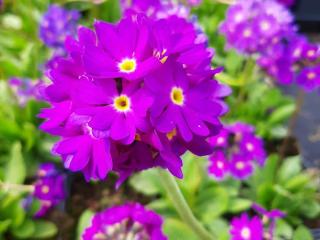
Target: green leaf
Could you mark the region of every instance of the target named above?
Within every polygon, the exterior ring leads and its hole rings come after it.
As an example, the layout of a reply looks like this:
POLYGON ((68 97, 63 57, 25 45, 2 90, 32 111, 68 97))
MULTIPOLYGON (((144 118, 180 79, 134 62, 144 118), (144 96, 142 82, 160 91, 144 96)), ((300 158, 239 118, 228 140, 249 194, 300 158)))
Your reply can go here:
POLYGON ((0 221, 0 233, 2 233, 6 231, 9 227, 12 221, 11 219, 8 219, 0 221))
POLYGON ((269 123, 272 124, 280 123, 287 119, 292 115, 295 110, 295 105, 293 104, 290 104, 286 105, 279 107, 274 111, 273 111, 268 120, 269 123))
POLYGON ((94 212, 88 209, 81 214, 78 224, 77 229, 77 239, 80 240, 81 240, 81 237, 85 229, 89 226, 90 226, 92 218, 94 214, 94 212))
POLYGON ((146 195, 154 195, 165 192, 163 188, 162 184, 159 179, 159 177, 156 171, 158 171, 155 169, 149 169, 133 176, 130 180, 130 185, 134 187, 137 191, 142 193, 146 195))
POLYGON ((215 239, 224 240, 229 240, 229 223, 224 220, 220 218, 216 219, 215 219, 209 224, 208 225, 210 230, 214 233, 215 239))
POLYGON ((283 238, 288 239, 292 239, 293 230, 291 226, 287 222, 282 219, 278 219, 276 223, 275 234, 276 238, 274 239, 281 239, 283 238))
POLYGON ((29 219, 28 219, 24 221, 22 225, 21 225, 17 228, 15 228, 11 231, 14 236, 21 239, 30 239, 30 238, 33 234, 35 231, 35 225, 33 221, 29 219))
POLYGON ((227 191, 225 188, 216 186, 218 187, 211 188, 200 192, 197 200, 195 206, 195 212, 200 215, 202 220, 206 223, 210 223, 213 219, 218 217, 220 216, 228 210, 229 202, 229 196, 227 191))
POLYGON ((251 207, 252 203, 252 201, 247 199, 241 198, 234 198, 236 199, 231 199, 229 204, 229 208, 228 208, 230 212, 235 213, 243 212, 243 211, 247 210, 251 207))
POLYGON ((19 142, 15 142, 12 146, 11 151, 9 162, 7 164, 5 178, 5 182, 20 184, 24 182, 26 174, 26 169, 24 160, 22 154, 21 144, 19 142))
POLYGON ((286 158, 282 164, 279 170, 278 174, 278 178, 279 182, 284 184, 292 178, 300 173, 301 169, 302 169, 300 160, 300 156, 293 156, 295 157, 286 158))
POLYGON ((35 231, 33 235, 33 238, 41 239, 45 238, 49 238, 55 236, 57 233, 57 227, 52 223, 48 221, 43 220, 39 220, 34 222, 35 224, 35 231))
POLYGON ((309 182, 311 180, 309 176, 305 174, 299 174, 288 180, 284 185, 285 188, 290 191, 295 192, 301 190, 305 189, 304 188, 309 182))
POLYGON ((310 232, 305 226, 302 225, 298 227, 295 231, 293 235, 293 240, 313 240, 313 238, 310 232))
POLYGON ((198 237, 196 236, 195 235, 189 227, 181 221, 177 219, 170 218, 166 218, 164 222, 164 226, 163 228, 164 232, 168 237, 168 239, 177 240, 183 239, 194 240, 198 240, 198 237))
POLYGON ((305 216, 309 218, 313 218, 317 217, 320 213, 320 204, 317 200, 313 199, 307 199, 305 200, 304 201, 302 205, 301 203, 301 213, 305 216))

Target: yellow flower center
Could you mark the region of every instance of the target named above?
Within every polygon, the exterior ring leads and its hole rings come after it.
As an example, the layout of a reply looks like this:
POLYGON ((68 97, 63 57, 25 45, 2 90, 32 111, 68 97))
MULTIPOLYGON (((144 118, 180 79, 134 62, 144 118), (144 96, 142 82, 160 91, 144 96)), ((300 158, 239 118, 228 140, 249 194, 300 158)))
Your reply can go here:
POLYGON ((218 169, 223 169, 224 165, 225 164, 221 161, 218 161, 217 164, 218 169))
POLYGON ((270 24, 268 22, 264 21, 263 21, 260 26, 262 27, 260 28, 264 31, 266 31, 270 29, 270 24))
POLYGON ((236 167, 239 171, 240 170, 244 169, 245 165, 243 162, 238 162, 236 163, 236 167))
POLYGON ((167 138, 170 140, 172 140, 177 134, 177 132, 175 128, 173 130, 166 134, 167 138))
POLYGON ((47 194, 49 192, 50 188, 48 186, 44 185, 45 186, 42 186, 41 190, 43 194, 47 194))
POLYGON ((249 37, 253 34, 252 33, 251 29, 245 29, 243 33, 243 36, 245 37, 249 37))
POLYGON ((171 101, 175 104, 181 106, 184 104, 184 98, 183 89, 178 87, 173 87, 170 94, 171 101))
POLYGON ((317 75, 313 72, 309 72, 307 75, 307 77, 309 80, 313 80, 316 76, 317 75))
POLYGON ((313 57, 315 55, 315 51, 313 50, 309 50, 307 53, 308 58, 309 57, 313 57))
POLYGON ((251 233, 249 228, 248 227, 244 227, 241 231, 241 237, 247 240, 248 239, 249 240, 251 236, 251 233))
POLYGON ((126 58, 122 60, 118 65, 120 71, 126 73, 131 73, 135 71, 137 66, 136 60, 133 58, 129 59, 131 58, 126 58))
POLYGON ((128 96, 124 95, 120 95, 120 96, 114 98, 114 102, 113 105, 116 110, 120 112, 126 112, 130 111, 131 104, 130 99, 128 96))
POLYGON ((252 143, 248 143, 247 142, 246 147, 249 152, 253 151, 254 147, 252 143))

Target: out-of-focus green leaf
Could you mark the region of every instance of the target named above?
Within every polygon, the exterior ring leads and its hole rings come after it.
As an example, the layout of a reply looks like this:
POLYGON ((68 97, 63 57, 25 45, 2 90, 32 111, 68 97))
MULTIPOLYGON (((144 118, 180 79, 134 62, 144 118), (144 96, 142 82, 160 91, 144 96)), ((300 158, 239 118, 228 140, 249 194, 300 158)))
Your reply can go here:
POLYGON ((11 223, 11 219, 8 219, 4 220, 0 220, 0 233, 2 233, 6 231, 9 227, 11 223))
POLYGON ((234 198, 236 199, 231 199, 229 205, 228 210, 233 213, 239 213, 249 209, 251 207, 252 203, 252 201, 248 199, 242 198, 234 198))
POLYGON ((130 184, 138 191, 147 195, 153 195, 165 192, 165 191, 162 186, 162 184, 157 173, 156 169, 149 169, 151 170, 144 171, 140 173, 133 176, 130 180, 130 184))
POLYGON ((286 158, 280 168, 278 174, 278 179, 280 183, 284 183, 284 184, 293 177, 297 175, 298 175, 301 170, 301 167, 300 156, 293 156, 295 157, 286 158))
POLYGON ((26 170, 25 163, 23 159, 21 145, 18 141, 12 145, 11 152, 8 164, 7 163, 5 178, 5 182, 12 183, 20 184, 23 183, 26 175, 26 170))
POLYGON ((181 221, 177 219, 169 218, 168 218, 164 221, 164 225, 163 228, 164 232, 168 237, 168 239, 177 240, 183 239, 194 240, 198 240, 198 237, 194 235, 194 234, 190 228, 181 221))
POLYGON ((35 224, 35 230, 33 234, 33 238, 38 239, 48 238, 52 237, 56 235, 58 230, 56 226, 52 223, 48 221, 42 220, 38 220, 34 222, 35 224))
POLYGON ((283 238, 288 239, 292 239, 293 230, 291 226, 287 222, 282 219, 280 219, 276 221, 275 235, 276 239, 281 239, 283 238))
POLYGON ((301 225, 301 226, 298 227, 295 231, 293 235, 293 240, 313 240, 313 238, 310 232, 306 227, 301 225))
POLYGON ((85 229, 89 226, 90 226, 92 218, 94 214, 95 213, 88 209, 81 214, 78 224, 77 229, 77 239, 79 240, 83 239, 81 237, 85 229))
POLYGON ((293 104, 289 104, 287 105, 281 106, 274 111, 273 111, 268 120, 270 122, 268 123, 275 124, 281 122, 284 120, 285 120, 291 116, 295 110, 295 105, 293 104))
POLYGON ((216 219, 213 219, 211 223, 209 224, 208 225, 212 232, 214 233, 215 239, 223 240, 227 240, 230 238, 229 231, 229 223, 224 220, 220 218, 216 219))
POLYGON ((35 225, 33 221, 29 219, 26 219, 19 227, 12 229, 12 233, 16 238, 23 239, 30 239, 33 234, 35 231, 35 225))

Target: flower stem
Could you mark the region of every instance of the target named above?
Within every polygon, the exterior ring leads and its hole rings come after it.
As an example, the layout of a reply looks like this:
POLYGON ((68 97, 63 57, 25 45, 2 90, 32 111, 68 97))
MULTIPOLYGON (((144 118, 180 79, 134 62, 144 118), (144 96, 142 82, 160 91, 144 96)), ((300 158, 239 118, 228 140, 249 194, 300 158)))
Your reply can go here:
POLYGON ((5 183, 0 181, 0 189, 5 191, 6 192, 14 192, 18 193, 27 192, 32 193, 34 190, 34 186, 30 185, 24 185, 9 183, 5 183))
POLYGON ((172 175, 166 171, 162 170, 159 171, 160 178, 174 206, 181 218, 192 230, 201 240, 213 240, 214 238, 203 226, 195 217, 185 199, 176 181, 172 175))

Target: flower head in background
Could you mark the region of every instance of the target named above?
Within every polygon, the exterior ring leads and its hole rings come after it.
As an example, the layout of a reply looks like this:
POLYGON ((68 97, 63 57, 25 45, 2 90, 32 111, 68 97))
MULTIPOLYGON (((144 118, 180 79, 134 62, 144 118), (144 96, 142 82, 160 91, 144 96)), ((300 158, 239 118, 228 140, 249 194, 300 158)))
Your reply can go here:
POLYGON ((250 219, 248 215, 244 213, 240 217, 236 217, 232 219, 231 224, 230 235, 231 233, 231 240, 263 240, 263 226, 262 222, 259 218, 259 217, 255 216, 250 219))
POLYGON ((20 106, 25 106, 25 105, 30 99, 43 100, 42 95, 42 90, 43 90, 45 86, 43 81, 41 80, 33 80, 25 78, 20 78, 14 77, 9 80, 9 85, 15 94, 15 95, 20 106))
POLYGON ((141 239, 160 240, 164 240, 168 238, 163 234, 162 229, 162 220, 160 216, 154 212, 146 209, 141 205, 137 203, 131 203, 120 206, 113 207, 96 214, 93 218, 90 226, 86 228, 82 236, 84 240, 114 239, 141 239))
POLYGON ((293 24, 293 16, 285 7, 273 0, 268 0, 264 1, 258 0, 238 0, 235 5, 230 6, 227 12, 226 17, 220 28, 221 33, 226 37, 228 47, 232 47, 242 53, 249 54, 262 52, 266 46, 270 45, 270 42, 274 42, 284 34, 286 34, 295 30, 293 24))
POLYGON ((209 168, 209 174, 219 181, 229 174, 237 179, 245 179, 252 175, 255 164, 261 167, 265 164, 266 154, 263 144, 263 140, 254 134, 254 130, 253 126, 239 122, 231 125, 226 125, 222 131, 217 135, 208 140, 214 149, 213 153, 209 158, 210 165, 209 168))
POLYGON ((282 218, 286 216, 286 214, 281 211, 277 209, 274 209, 270 211, 268 211, 260 205, 259 205, 255 203, 252 206, 253 210, 254 210, 259 214, 262 216, 262 221, 266 228, 264 235, 268 237, 265 239, 273 239, 274 235, 275 228, 276 224, 276 220, 282 218))
POLYGON ((58 204, 65 199, 65 188, 64 184, 65 180, 65 176, 59 173, 58 171, 52 163, 45 163, 40 165, 37 174, 38 178, 34 184, 34 188, 33 197, 40 201, 40 208, 35 215, 37 217, 41 217, 46 214, 49 210, 58 204))
POLYGON ((213 152, 206 139, 218 133, 221 127, 219 119, 227 111, 227 107, 223 102, 223 98, 230 93, 230 89, 214 81, 214 75, 221 70, 211 68, 212 49, 208 49, 205 42, 198 41, 198 33, 193 24, 182 18, 173 16, 160 20, 148 17, 143 14, 129 14, 116 24, 112 24, 96 20, 93 31, 81 26, 78 31, 78 41, 68 37, 66 41, 67 58, 56 58, 49 67, 47 73, 52 82, 44 91, 45 98, 51 103, 52 107, 41 112, 40 117, 47 119, 40 127, 51 134, 60 136, 61 140, 55 146, 52 152, 63 159, 65 167, 73 171, 82 171, 87 179, 105 179, 110 170, 120 174, 118 185, 135 172, 154 167, 161 167, 168 170, 176 177, 182 177, 182 161, 180 157, 187 150, 202 156, 213 152))
POLYGON ((289 7, 293 6, 296 2, 296 0, 277 0, 278 2, 288 7, 289 7))
POLYGON ((73 36, 76 32, 78 20, 79 20, 80 16, 79 12, 75 10, 68 10, 61 7, 57 5, 50 5, 47 11, 43 16, 40 23, 39 30, 39 35, 41 40, 49 47, 58 49, 63 48, 64 44, 65 38, 69 35, 73 36))

